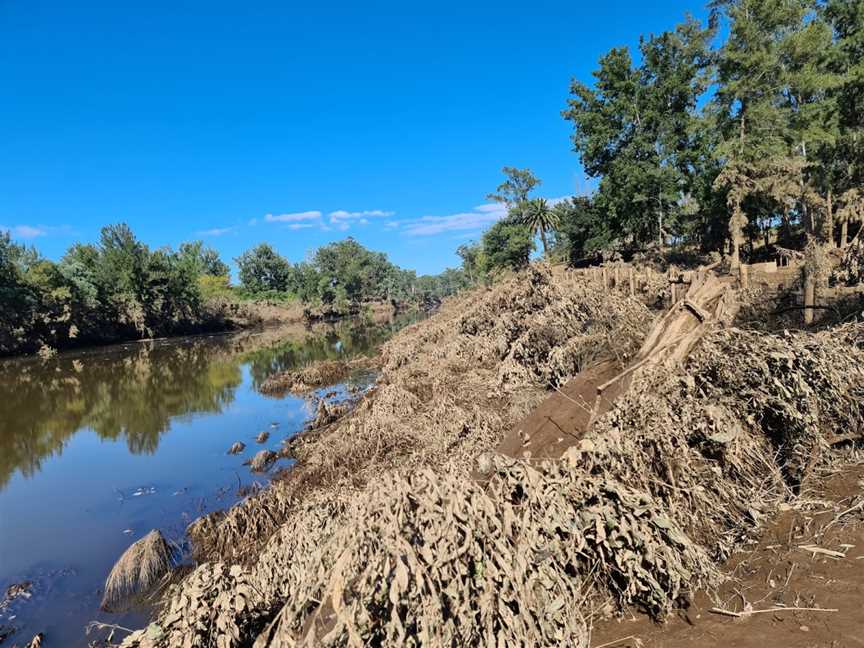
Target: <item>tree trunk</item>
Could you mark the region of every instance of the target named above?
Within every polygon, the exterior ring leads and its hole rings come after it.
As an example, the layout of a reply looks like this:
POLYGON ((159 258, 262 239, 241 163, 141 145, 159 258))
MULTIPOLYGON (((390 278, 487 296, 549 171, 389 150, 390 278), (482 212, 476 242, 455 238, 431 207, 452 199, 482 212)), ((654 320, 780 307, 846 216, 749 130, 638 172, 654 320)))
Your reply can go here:
POLYGON ((846 248, 848 244, 848 220, 844 220, 841 226, 840 241, 840 248, 846 248))
POLYGON ((545 228, 541 226, 540 231, 540 235, 543 248, 544 260, 548 260, 548 249, 545 228))
POLYGON ((835 247, 833 235, 833 198, 831 189, 829 189, 827 193, 826 211, 827 209, 826 217, 826 221, 823 228, 826 241, 831 247, 835 247))
POLYGON ((730 270, 734 272, 739 269, 740 265, 740 241, 737 237, 733 236, 731 241, 732 243, 732 252, 730 262, 730 270))

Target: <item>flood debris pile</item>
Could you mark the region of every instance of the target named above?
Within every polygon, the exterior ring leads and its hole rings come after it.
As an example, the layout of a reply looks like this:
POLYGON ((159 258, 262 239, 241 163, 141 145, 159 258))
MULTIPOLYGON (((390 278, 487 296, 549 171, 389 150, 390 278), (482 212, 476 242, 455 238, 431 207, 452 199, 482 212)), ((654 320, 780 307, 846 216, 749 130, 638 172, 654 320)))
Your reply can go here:
POLYGON ((451 458, 468 468, 477 452, 496 446, 507 429, 547 395, 549 385, 562 381, 596 356, 634 353, 654 316, 642 303, 586 284, 568 273, 554 273, 544 266, 533 266, 528 271, 502 284, 448 301, 438 314, 403 330, 381 348, 381 371, 373 392, 363 395, 351 413, 335 421, 328 414, 328 426, 303 443, 290 444, 298 461, 285 480, 252 500, 198 522, 189 529, 199 557, 235 561, 247 556, 277 529, 297 503, 318 488, 351 492, 388 470, 441 465, 451 458))
POLYGON ((275 374, 267 378, 261 385, 260 389, 262 393, 275 396, 281 396, 289 393, 301 395, 321 387, 337 384, 347 378, 351 373, 368 365, 370 360, 364 358, 357 358, 350 361, 332 360, 316 362, 300 369, 275 374))
MULTIPOLYGON (((816 333, 774 335, 735 329, 709 332, 682 368, 647 367, 636 376, 632 387, 561 460, 532 463, 486 453, 486 475, 476 480, 455 457, 435 468, 393 470, 351 494, 324 489, 297 507, 253 563, 236 570, 256 593, 239 608, 211 607, 209 616, 162 617, 158 621, 172 639, 157 645, 327 646, 360 645, 589 645, 588 617, 609 612, 608 604, 635 605, 660 618, 698 588, 716 586, 723 578, 717 566, 784 501, 789 499, 808 470, 830 463, 832 437, 838 429, 864 437, 864 324, 816 333)), ((188 584, 217 568, 204 564, 186 584, 176 588, 166 609, 189 608, 188 584)), ((136 638, 129 638, 128 646, 146 646, 136 638)))

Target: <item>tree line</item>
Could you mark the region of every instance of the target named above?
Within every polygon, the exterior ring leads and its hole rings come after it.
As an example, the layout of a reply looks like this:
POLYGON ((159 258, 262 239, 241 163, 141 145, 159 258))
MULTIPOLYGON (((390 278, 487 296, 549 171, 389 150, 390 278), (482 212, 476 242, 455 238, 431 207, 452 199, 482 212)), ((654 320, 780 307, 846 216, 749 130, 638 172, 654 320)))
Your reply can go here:
POLYGON ((236 259, 241 290, 246 294, 259 298, 266 297, 297 299, 306 304, 319 304, 340 309, 367 302, 403 302, 436 300, 456 292, 470 284, 461 269, 447 269, 437 275, 421 275, 393 264, 384 253, 371 251, 349 236, 344 240, 331 243, 318 248, 309 260, 293 263, 282 256, 269 244, 263 243, 245 252, 236 259))
POLYGON ((224 326, 223 313, 211 298, 222 297, 216 302, 263 299, 296 300, 309 305, 325 305, 349 313, 359 303, 375 301, 435 301, 468 285, 462 270, 448 270, 436 276, 421 276, 392 264, 383 253, 370 251, 351 238, 326 245, 315 252, 310 261, 292 264, 265 243, 243 253, 238 259, 240 286, 231 286, 228 266, 215 250, 198 241, 181 244, 178 249, 151 249, 139 240, 126 224, 104 227, 96 244, 75 243, 57 263, 45 258, 35 248, 14 243, 7 231, 0 234, 0 355, 28 351, 196 332, 224 326))
POLYGON ((864 0, 715 0, 706 24, 690 17, 670 31, 641 38, 636 58, 627 47, 613 48, 599 60, 592 86, 574 80, 563 116, 573 126, 572 143, 588 176, 596 181, 595 192, 553 204, 530 195, 540 182, 526 169, 504 168, 507 179, 491 197, 508 205, 508 217, 491 228, 478 243, 461 249, 465 272, 527 263, 536 233, 541 239, 544 253, 576 263, 605 250, 631 251, 672 246, 727 253, 733 268, 744 254, 752 258, 770 245, 801 247, 810 239, 845 248, 864 220, 864 0))

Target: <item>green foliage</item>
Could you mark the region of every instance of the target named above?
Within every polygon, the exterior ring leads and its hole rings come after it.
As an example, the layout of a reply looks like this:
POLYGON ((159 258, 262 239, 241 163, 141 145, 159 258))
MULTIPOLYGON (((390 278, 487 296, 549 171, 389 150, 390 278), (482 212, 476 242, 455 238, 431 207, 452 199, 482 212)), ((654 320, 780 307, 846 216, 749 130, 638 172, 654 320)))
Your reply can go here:
POLYGON ((523 202, 518 213, 518 218, 521 223, 527 226, 533 237, 539 233, 543 247, 544 256, 548 257, 549 251, 547 237, 547 233, 553 232, 559 226, 558 213, 550 208, 548 201, 543 198, 534 198, 523 202))
POLYGON ((540 180, 534 176, 530 169, 521 169, 505 166, 502 170, 506 179, 499 185, 495 193, 488 194, 487 199, 505 204, 512 209, 517 207, 528 200, 529 193, 535 188, 541 184, 540 180))
POLYGON ((126 224, 103 227, 98 245, 73 244, 58 264, 41 258, 35 250, 14 244, 7 234, 0 234, 0 307, 5 315, 0 320, 0 354, 37 349, 43 345, 56 347, 169 334, 194 330, 206 324, 206 315, 202 309, 203 287, 227 283, 227 267, 213 250, 206 249, 199 243, 184 245, 179 253, 164 249, 152 251, 137 239, 126 224), (206 271, 225 272, 225 276, 208 284, 203 278, 206 271))
POLYGON ((241 286, 248 291, 254 293, 266 291, 288 291, 292 271, 291 264, 268 244, 262 243, 252 249, 245 251, 236 261, 239 271, 239 277, 241 286))
POLYGON ((760 233, 768 244, 773 230, 786 245, 807 235, 837 240, 835 226, 841 224, 840 242, 845 241, 849 221, 841 196, 864 183, 864 0, 715 0, 707 28, 692 18, 670 31, 641 40, 638 65, 625 47, 613 49, 600 59, 592 86, 574 80, 564 117, 574 125, 573 144, 589 177, 600 180, 595 194, 585 203, 560 206, 555 251, 575 261, 597 247, 642 248, 655 239, 661 248, 674 243, 696 243, 704 250, 718 250, 728 243, 734 259, 748 241, 751 251, 760 233), (725 20, 724 41, 714 50, 710 44, 725 20))
POLYGON ((530 228, 511 217, 500 220, 490 227, 483 236, 482 241, 487 272, 506 269, 517 270, 524 268, 529 262, 530 255, 534 248, 534 242, 530 228))
POLYGON ((366 302, 392 301, 401 302, 416 300, 437 299, 453 293, 471 283, 454 273, 461 274, 462 270, 448 270, 437 276, 417 277, 415 272, 403 269, 390 262, 385 254, 368 250, 353 238, 349 237, 344 240, 330 243, 318 249, 309 261, 293 264, 277 254, 269 245, 263 244, 246 252, 237 260, 240 271, 241 286, 246 295, 259 298, 276 299, 295 298, 307 304, 322 304, 337 310, 349 311, 366 302))
POLYGON ((596 81, 593 88, 579 82, 572 83, 569 105, 563 116, 574 124, 573 143, 589 176, 601 179, 594 204, 606 214, 606 228, 620 244, 637 245, 656 238, 662 243, 679 232, 684 197, 693 193, 697 183, 695 165, 703 156, 707 138, 700 132, 697 102, 707 85, 710 68, 709 42, 714 30, 701 28, 692 18, 675 30, 640 42, 642 64, 636 67, 627 48, 615 48, 600 60, 600 67, 594 74, 596 81))

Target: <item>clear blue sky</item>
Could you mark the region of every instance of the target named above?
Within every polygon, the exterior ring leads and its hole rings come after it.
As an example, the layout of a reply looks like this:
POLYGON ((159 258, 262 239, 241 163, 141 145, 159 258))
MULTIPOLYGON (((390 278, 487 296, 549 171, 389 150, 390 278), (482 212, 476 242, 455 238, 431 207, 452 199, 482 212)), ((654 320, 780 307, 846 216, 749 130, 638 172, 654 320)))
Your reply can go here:
POLYGON ((327 3, 183 1, 163 2, 0 0, 0 225, 55 259, 75 240, 96 241, 101 225, 125 220, 147 244, 157 247, 202 237, 228 260, 256 243, 267 240, 295 262, 321 244, 350 235, 371 248, 387 252, 396 263, 425 273, 457 264, 454 248, 478 235, 499 214, 484 207, 485 195, 499 184, 502 165, 529 166, 543 180, 542 195, 556 198, 586 189, 577 156, 570 150, 570 125, 561 118, 571 77, 589 82, 598 57, 614 46, 638 44, 639 34, 668 30, 688 12, 703 18, 704 4, 695 1, 529 2, 335 2, 327 3))

